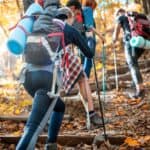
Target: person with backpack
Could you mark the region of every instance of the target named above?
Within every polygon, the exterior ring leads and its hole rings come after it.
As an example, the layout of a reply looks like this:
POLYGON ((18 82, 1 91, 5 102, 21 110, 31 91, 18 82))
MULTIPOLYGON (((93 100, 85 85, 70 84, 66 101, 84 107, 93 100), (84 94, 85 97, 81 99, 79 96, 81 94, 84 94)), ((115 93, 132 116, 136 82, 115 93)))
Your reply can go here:
MULTIPOLYGON (((57 149, 57 138, 59 131, 63 118, 65 109, 65 105, 61 99, 59 95, 59 86, 56 82, 57 78, 57 70, 55 73, 55 63, 58 57, 64 54, 62 60, 65 60, 65 64, 61 63, 63 65, 63 69, 67 69, 67 57, 65 49, 67 45, 72 43, 78 46, 84 55, 89 58, 93 57, 93 52, 91 51, 83 37, 79 33, 79 32, 69 25, 65 23, 58 19, 54 20, 54 16, 55 16, 60 5, 59 0, 46 0, 44 3, 44 13, 40 15, 34 23, 33 27, 33 31, 28 37, 24 55, 26 63, 24 68, 22 70, 21 80, 26 90, 33 98, 32 110, 28 119, 22 136, 18 143, 16 148, 17 150, 34 149, 38 136, 42 131, 48 120, 50 117, 50 121, 48 129, 48 136, 47 143, 44 148, 47 150, 57 149)), ((70 17, 69 20, 73 20, 70 17)))
MULTIPOLYGON (((16 150, 25 150, 27 149, 34 150, 35 146, 38 136, 42 131, 48 120, 50 118, 49 122, 47 143, 44 148, 47 150, 57 149, 57 143, 56 145, 57 137, 58 133, 62 122, 65 110, 65 104, 59 96, 55 97, 48 95, 48 92, 51 91, 53 82, 53 75, 54 65, 50 58, 44 50, 45 50, 41 43, 41 38, 46 36, 48 33, 56 31, 59 29, 61 31, 60 27, 55 27, 55 24, 52 23, 52 19, 54 15, 59 7, 59 0, 47 0, 44 4, 44 14, 40 15, 34 23, 33 31, 28 37, 27 44, 25 50, 24 58, 26 63, 22 70, 21 74, 20 79, 25 89, 33 98, 32 110, 25 126, 22 136, 17 145, 16 150), (38 25, 40 21, 40 26, 38 25)), ((56 87, 56 91, 57 89, 59 87, 56 87)))
MULTIPOLYGON (((87 112, 89 115, 92 126, 93 125, 101 126, 102 125, 102 121, 100 116, 95 112, 93 103, 91 90, 89 85, 87 77, 82 66, 80 62, 73 52, 70 48, 66 49, 66 50, 68 54, 68 73, 66 69, 64 70, 63 71, 63 75, 62 79, 63 83, 63 87, 67 94, 69 94, 69 93, 73 87, 75 83, 78 83, 79 87, 79 90, 81 95, 84 100, 88 102, 88 109, 89 111, 87 112)), ((70 25, 72 25, 73 21, 73 12, 68 7, 65 7, 58 9, 58 13, 55 17, 61 20, 70 25), (65 17, 66 15, 67 17, 67 18, 65 17)), ((85 102, 82 103, 85 104, 85 102)), ((85 105, 84 106, 85 108, 85 105)), ((86 111, 86 108, 85 109, 86 111)))
POLYGON ((137 36, 141 36, 146 39, 150 39, 150 22, 145 14, 140 13, 133 11, 129 11, 128 10, 127 15, 128 18, 131 31, 131 33, 132 37, 137 36))
MULTIPOLYGON (((86 38, 88 45, 93 51, 94 54, 95 52, 96 42, 95 38, 95 34, 97 34, 104 43, 104 39, 102 35, 96 31, 95 27, 95 23, 93 15, 93 12, 97 5, 95 0, 94 1, 86 0, 80 2, 79 0, 68 0, 66 4, 66 6, 70 8, 74 13, 75 19, 73 23, 73 27, 77 29, 81 34, 84 38, 86 38)), ((84 70, 88 78, 90 78, 91 69, 93 64, 92 63, 92 59, 88 59, 88 58, 82 55, 80 55, 81 59, 81 62, 83 65, 84 70)))
MULTIPOLYGON (((78 30, 81 35, 85 38, 86 38, 85 33, 84 21, 84 17, 83 15, 81 3, 80 4, 79 0, 68 0, 66 4, 66 6, 70 8, 74 14, 74 20, 72 26, 77 30, 78 30)), ((81 54, 78 48, 76 49, 78 49, 78 53, 81 59, 81 63, 83 66, 84 62, 84 55, 83 57, 82 52, 81 54)), ((74 49, 74 46, 73 47, 74 49)))
POLYGON ((117 22, 114 30, 113 37, 113 44, 115 44, 118 38, 121 28, 123 29, 124 36, 123 40, 124 44, 124 48, 126 61, 130 70, 132 79, 134 83, 136 90, 135 94, 134 95, 130 95, 131 98, 139 98, 144 96, 144 89, 142 75, 141 75, 138 63, 138 59, 140 58, 144 51, 143 49, 139 48, 135 48, 131 47, 130 42, 130 40, 132 36, 131 32, 131 28, 129 22, 126 11, 124 9, 120 8, 116 13, 116 18, 117 22))

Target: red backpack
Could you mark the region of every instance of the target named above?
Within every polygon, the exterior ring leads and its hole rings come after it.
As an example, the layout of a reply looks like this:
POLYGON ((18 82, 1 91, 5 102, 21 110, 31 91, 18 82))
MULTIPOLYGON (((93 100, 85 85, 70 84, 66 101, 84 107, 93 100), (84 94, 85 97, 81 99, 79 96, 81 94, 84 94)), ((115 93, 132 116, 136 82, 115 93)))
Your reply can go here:
POLYGON ((150 22, 144 14, 140 14, 136 12, 128 12, 128 19, 130 26, 132 36, 141 36, 147 39, 150 39, 150 22))

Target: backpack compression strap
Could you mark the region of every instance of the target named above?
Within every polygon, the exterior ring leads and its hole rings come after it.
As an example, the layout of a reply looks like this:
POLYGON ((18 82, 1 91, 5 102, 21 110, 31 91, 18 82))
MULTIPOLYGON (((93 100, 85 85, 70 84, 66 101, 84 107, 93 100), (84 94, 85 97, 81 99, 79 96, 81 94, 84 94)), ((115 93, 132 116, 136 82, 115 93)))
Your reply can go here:
POLYGON ((27 36, 28 34, 29 36, 30 32, 26 31, 26 29, 21 25, 18 23, 22 20, 28 18, 34 19, 35 16, 25 16, 21 17, 21 18, 14 26, 9 28, 10 31, 16 28, 17 27, 21 29, 27 36))
POLYGON ((62 68, 65 68, 66 66, 67 75, 69 75, 69 71, 68 70, 69 66, 69 62, 68 57, 69 55, 67 51, 66 52, 65 44, 64 33, 62 32, 55 32, 57 33, 52 33, 48 34, 49 39, 50 37, 59 36, 61 37, 61 42, 64 53, 62 60, 62 65, 61 63, 62 68))

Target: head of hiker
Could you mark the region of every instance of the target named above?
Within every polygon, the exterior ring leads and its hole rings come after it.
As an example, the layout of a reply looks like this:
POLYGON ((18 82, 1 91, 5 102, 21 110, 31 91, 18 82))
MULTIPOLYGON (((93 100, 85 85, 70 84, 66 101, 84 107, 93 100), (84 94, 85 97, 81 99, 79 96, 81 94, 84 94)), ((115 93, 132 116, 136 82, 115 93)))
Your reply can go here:
POLYGON ((72 10, 75 15, 82 13, 81 12, 82 7, 80 2, 77 0, 68 0, 67 4, 65 5, 68 7, 72 10))
POLYGON ((81 3, 77 0, 68 0, 66 4, 66 6, 70 8, 74 14, 74 18, 73 27, 77 30, 82 34, 84 34, 84 26, 83 28, 84 21, 82 12, 82 8, 81 3))
POLYGON ((61 7, 63 8, 59 8, 56 14, 55 18, 60 19, 65 22, 69 24, 70 25, 72 25, 74 21, 74 15, 72 11, 69 7, 61 7))
POLYGON ((122 8, 118 9, 115 13, 115 17, 119 17, 119 16, 127 14, 126 13, 126 11, 122 8))

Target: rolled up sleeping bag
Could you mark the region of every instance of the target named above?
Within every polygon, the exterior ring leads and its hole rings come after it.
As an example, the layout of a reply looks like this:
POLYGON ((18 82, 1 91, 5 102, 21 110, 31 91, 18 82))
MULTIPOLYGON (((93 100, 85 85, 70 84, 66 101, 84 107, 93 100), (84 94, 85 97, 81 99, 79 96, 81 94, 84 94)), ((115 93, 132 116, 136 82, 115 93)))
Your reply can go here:
POLYGON ((24 16, 19 22, 16 26, 12 31, 8 40, 7 43, 6 43, 9 50, 11 52, 16 55, 22 54, 24 52, 25 44, 26 46, 27 37, 27 33, 31 33, 32 31, 34 20, 35 18, 31 15, 38 13, 36 14, 41 13, 43 13, 43 9, 38 3, 34 3, 30 5, 30 6, 27 10, 24 16))
POLYGON ((130 41, 130 43, 132 47, 136 47, 146 49, 150 49, 150 40, 144 39, 143 37, 139 36, 135 37, 132 37, 130 41))

